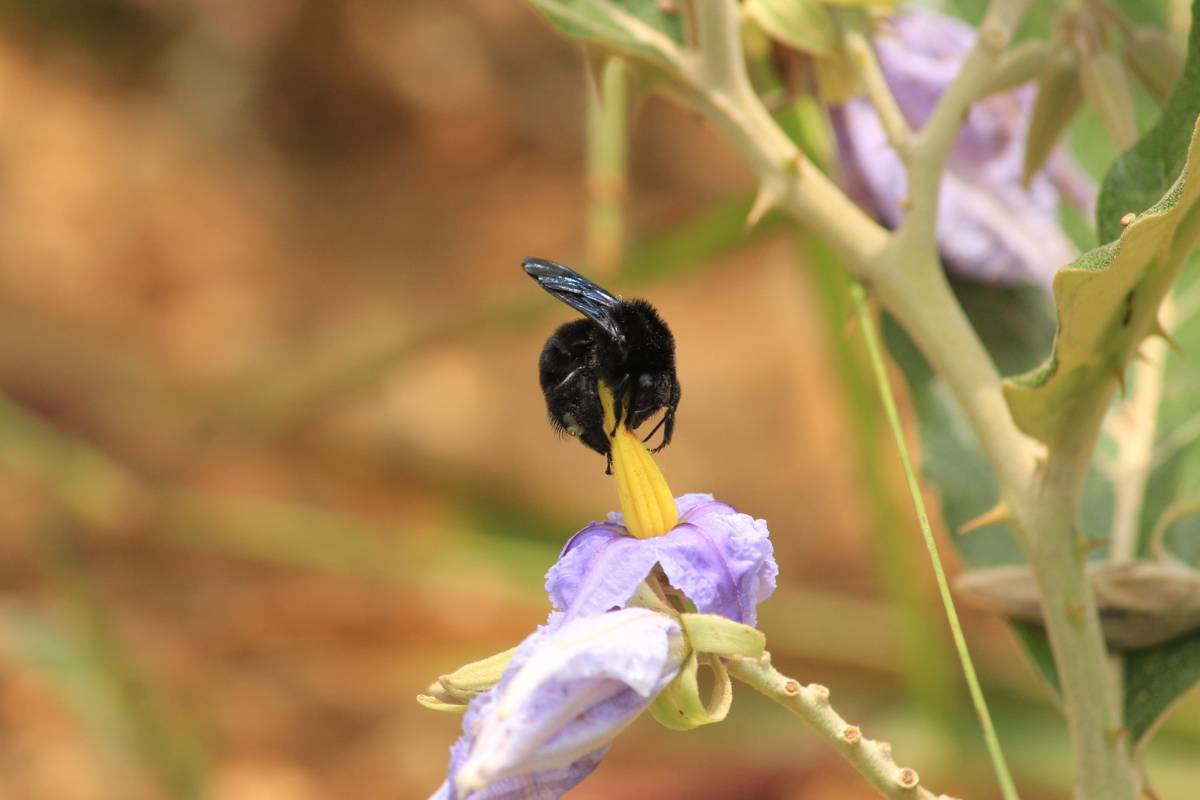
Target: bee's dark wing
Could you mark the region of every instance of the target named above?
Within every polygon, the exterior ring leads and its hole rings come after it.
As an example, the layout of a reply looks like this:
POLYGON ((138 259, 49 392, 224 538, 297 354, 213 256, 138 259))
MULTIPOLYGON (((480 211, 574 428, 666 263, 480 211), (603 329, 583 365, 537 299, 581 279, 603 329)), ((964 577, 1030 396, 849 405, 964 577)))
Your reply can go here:
POLYGON ((611 313, 621 301, 609 292, 567 267, 552 261, 533 257, 523 260, 523 269, 547 291, 596 323, 615 340, 623 341, 624 337, 611 313))

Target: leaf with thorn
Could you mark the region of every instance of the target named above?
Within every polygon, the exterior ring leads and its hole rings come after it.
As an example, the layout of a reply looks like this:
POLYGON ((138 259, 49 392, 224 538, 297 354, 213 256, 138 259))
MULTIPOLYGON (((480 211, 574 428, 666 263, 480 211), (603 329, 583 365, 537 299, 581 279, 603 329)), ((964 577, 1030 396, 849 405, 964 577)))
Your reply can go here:
MULTIPOLYGON (((1135 146, 1117 158, 1105 177, 1098 200, 1097 213, 1098 240, 1109 243, 1121 234, 1120 218, 1129 211, 1148 208, 1159 199, 1180 173, 1186 159, 1195 119, 1200 111, 1200 26, 1193 26, 1189 36, 1187 57, 1180 78, 1175 84, 1158 122, 1135 146)), ((1193 2, 1193 18, 1198 10, 1193 2)))
POLYGON ((1186 160, 1176 180, 1153 206, 1143 211, 1123 229, 1118 239, 1088 252, 1058 272, 1053 283, 1058 317, 1058 329, 1052 353, 1039 367, 1005 382, 1005 395, 1016 423, 1024 432, 1054 447, 1090 408, 1107 401, 1116 380, 1144 338, 1155 330, 1159 307, 1200 234, 1200 136, 1193 134, 1186 160))

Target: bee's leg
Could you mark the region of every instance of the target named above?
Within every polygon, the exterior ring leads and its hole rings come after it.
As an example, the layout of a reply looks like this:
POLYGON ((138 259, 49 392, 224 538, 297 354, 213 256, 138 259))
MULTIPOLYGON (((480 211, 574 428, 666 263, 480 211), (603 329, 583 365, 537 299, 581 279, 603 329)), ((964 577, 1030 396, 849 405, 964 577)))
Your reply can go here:
POLYGON ((670 413, 669 409, 659 420, 651 430, 643 439, 643 443, 648 442, 663 426, 666 421, 668 416, 670 413))
POLYGON ((673 383, 671 390, 670 401, 667 405, 665 414, 660 422, 664 427, 663 437, 658 447, 654 448, 651 452, 657 453, 667 446, 671 442, 675 423, 675 416, 676 410, 680 401, 681 392, 681 388, 677 379, 673 383))
POLYGON ((659 445, 651 450, 652 453, 656 453, 662 450, 670 443, 672 438, 675 420, 675 411, 674 407, 669 407, 660 422, 664 427, 662 440, 659 445))

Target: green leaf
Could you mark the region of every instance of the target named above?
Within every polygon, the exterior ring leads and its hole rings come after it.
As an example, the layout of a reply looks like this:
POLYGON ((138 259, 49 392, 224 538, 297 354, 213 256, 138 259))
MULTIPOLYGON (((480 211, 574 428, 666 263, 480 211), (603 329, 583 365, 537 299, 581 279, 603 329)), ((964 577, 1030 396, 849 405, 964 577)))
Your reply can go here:
MULTIPOLYGON (((1101 243, 1113 241, 1121 234, 1120 218, 1128 212, 1146 209, 1156 202, 1176 179, 1185 163, 1195 121, 1200 110, 1200 26, 1194 24, 1189 35, 1188 52, 1181 79, 1176 83, 1157 124, 1132 148, 1115 161, 1104 178, 1097 204, 1097 226, 1101 243)), ((1195 2, 1192 9, 1193 20, 1200 14, 1200 2, 1195 2)))
POLYGON ((832 56, 839 52, 838 35, 832 16, 821 4, 812 0, 746 0, 743 7, 744 13, 774 39, 800 51, 823 56, 832 56))
POLYGON ((1041 366, 1005 382, 1005 395, 1019 428, 1038 439, 1053 445, 1079 418, 1081 410, 1123 377, 1125 366, 1142 340, 1155 329, 1160 304, 1200 233, 1200 214, 1196 214, 1200 191, 1200 137, 1193 135, 1183 171, 1158 202, 1128 223, 1119 239, 1088 252, 1056 274, 1054 288, 1059 324, 1052 354, 1041 366))
POLYGON ((682 48, 684 41, 682 20, 677 12, 669 12, 656 0, 530 0, 531 4, 561 33, 603 50, 615 51, 675 72, 681 71, 684 59, 682 48))
POLYGON ((1130 729, 1132 740, 1139 746, 1143 745, 1158 719, 1200 680, 1200 630, 1153 648, 1125 655, 1125 726, 1130 729))
MULTIPOLYGON (((1200 25, 1192 26, 1184 70, 1156 125, 1132 148, 1115 161, 1103 180, 1097 207, 1098 240, 1106 243, 1060 271, 1053 282, 1060 324, 1052 356, 1036 369, 1007 383, 1006 395, 1018 426, 1045 442, 1053 442, 1089 398, 1110 388, 1145 335, 1153 330, 1159 305, 1195 241, 1199 226, 1195 206, 1200 187, 1197 165, 1196 119, 1200 111, 1200 25), (1126 215, 1131 213, 1139 215, 1130 223, 1126 215)), ((1200 13, 1200 0, 1195 0, 1193 14, 1200 13)))

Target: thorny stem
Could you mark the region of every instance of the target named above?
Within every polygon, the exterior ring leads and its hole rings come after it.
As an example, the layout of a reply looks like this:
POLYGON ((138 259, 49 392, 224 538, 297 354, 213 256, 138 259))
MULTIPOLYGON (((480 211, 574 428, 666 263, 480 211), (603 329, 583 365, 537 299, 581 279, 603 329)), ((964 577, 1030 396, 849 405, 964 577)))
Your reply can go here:
POLYGON ((885 797, 897 800, 941 800, 945 795, 937 795, 920 785, 920 778, 915 770, 900 767, 894 760, 888 743, 865 738, 859 728, 848 723, 830 705, 828 688, 817 684, 804 685, 779 673, 771 664, 769 653, 759 659, 730 659, 726 664, 729 674, 803 718, 885 797))
POLYGON ((760 180, 762 194, 770 205, 785 209, 803 224, 821 233, 854 267, 857 275, 883 269, 879 259, 887 240, 887 232, 858 207, 831 180, 805 159, 797 146, 782 131, 755 94, 747 74, 741 44, 736 3, 725 0, 708 0, 694 5, 700 50, 699 59, 685 77, 690 83, 676 88, 685 100, 700 110, 736 146, 760 180), (710 84, 707 76, 721 75, 710 84))
POLYGON ((906 480, 935 576, 936 581, 970 695, 983 732, 986 745, 1005 800, 1017 800, 1018 795, 1001 748, 970 654, 933 535, 918 479, 907 448, 896 404, 887 375, 875 325, 866 306, 865 293, 860 285, 854 285, 852 294, 887 420, 896 443, 906 480))
POLYGON ((1079 793, 1090 800, 1134 798, 1137 783, 1128 746, 1119 737, 1120 717, 1117 688, 1106 668, 1107 655, 1094 598, 1086 579, 1076 520, 1083 484, 1107 396, 1099 398, 1088 419, 1081 419, 1073 440, 1056 442, 1049 454, 1017 429, 1003 396, 999 373, 944 278, 938 258, 936 227, 940 182, 948 154, 970 105, 987 89, 1030 0, 992 0, 981 27, 979 38, 924 128, 914 134, 908 160, 909 212, 894 235, 883 230, 798 153, 751 90, 739 49, 736 2, 712 0, 695 5, 700 51, 697 67, 686 72, 679 92, 731 140, 759 178, 763 196, 807 226, 814 228, 847 260, 848 266, 908 332, 933 368, 943 377, 965 414, 995 470, 1016 536, 1026 553, 1041 594, 1044 620, 1054 654, 1074 749, 1079 793))
MULTIPOLYGON (((1132 395, 1114 411, 1110 422, 1118 448, 1117 455, 1110 468, 1114 494, 1113 519, 1110 536, 1109 558, 1117 562, 1133 560, 1137 551, 1137 538, 1141 509, 1151 465, 1156 425, 1162 394, 1168 347, 1166 340, 1160 337, 1149 337, 1140 347, 1141 360, 1135 361, 1132 395)), ((1169 330, 1173 313, 1173 305, 1169 296, 1164 300, 1160 313, 1160 323, 1169 330)))

